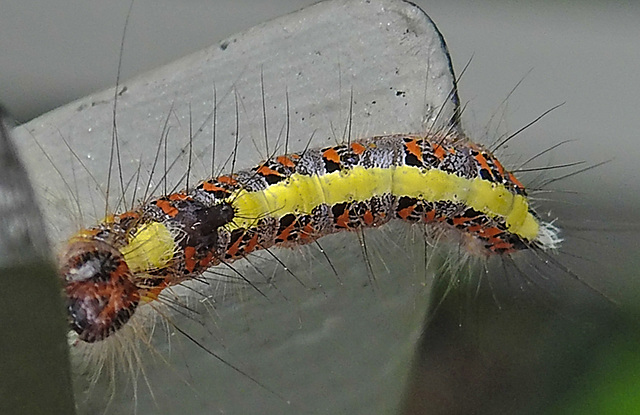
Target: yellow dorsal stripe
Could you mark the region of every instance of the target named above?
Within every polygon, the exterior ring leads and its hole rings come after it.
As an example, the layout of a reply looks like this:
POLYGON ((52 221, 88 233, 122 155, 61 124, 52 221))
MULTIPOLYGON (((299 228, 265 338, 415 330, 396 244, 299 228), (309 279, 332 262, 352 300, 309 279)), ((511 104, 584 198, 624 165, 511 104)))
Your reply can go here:
POLYGON ((505 186, 479 178, 469 179, 436 169, 423 169, 411 166, 396 166, 389 168, 368 168, 357 166, 351 169, 338 171, 320 176, 316 175, 310 176, 295 173, 285 181, 269 186, 266 190, 253 192, 242 189, 230 198, 236 211, 236 217, 230 227, 248 228, 254 225, 257 218, 268 216, 281 217, 287 214, 310 214, 314 208, 322 204, 333 205, 346 202, 362 201, 388 193, 400 197, 404 196, 421 199, 429 202, 448 201, 464 204, 493 218, 503 218, 510 232, 528 240, 535 240, 538 234, 539 224, 536 218, 530 213, 527 199, 521 195, 512 194, 505 186))
POLYGON ((141 226, 136 232, 127 245, 121 248, 120 250, 127 264, 133 273, 165 268, 173 258, 176 247, 176 242, 174 237, 167 227, 163 224, 158 222, 150 222, 141 226))
MULTIPOLYGON (((431 202, 446 201, 464 204, 490 217, 504 219, 508 231, 530 241, 537 239, 540 226, 538 221, 529 211, 528 201, 525 197, 511 193, 505 186, 479 178, 469 179, 436 169, 422 169, 411 166, 400 166, 389 168, 366 168, 358 166, 351 169, 338 171, 323 176, 294 174, 286 180, 270 186, 264 191, 251 192, 241 189, 231 199, 237 215, 228 228, 248 228, 255 225, 256 219, 268 216, 281 217, 287 214, 310 214, 314 208, 322 204, 333 205, 346 202, 362 201, 388 193, 399 197, 406 196, 431 202)), ((121 252, 133 273, 165 268, 173 258, 176 247, 174 235, 163 223, 151 222, 141 226, 121 252)))

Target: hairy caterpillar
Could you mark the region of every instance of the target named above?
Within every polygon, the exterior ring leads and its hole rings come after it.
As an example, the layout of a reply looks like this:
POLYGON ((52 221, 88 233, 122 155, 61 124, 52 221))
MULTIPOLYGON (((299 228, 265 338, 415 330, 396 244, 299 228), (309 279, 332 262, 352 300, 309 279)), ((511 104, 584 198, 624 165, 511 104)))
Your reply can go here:
MULTIPOLYGON (((416 131, 420 131, 420 129, 416 129, 415 127, 411 127, 407 130, 397 130, 397 129, 390 131, 393 132, 402 132, 406 131, 411 132, 416 131)), ((305 137, 301 138, 302 140, 306 140, 308 136, 303 136, 305 137)), ((345 101, 343 98, 343 102, 345 101)), ((358 134, 361 136, 363 135, 358 134)))
POLYGON ((255 250, 280 246, 289 247, 310 243, 323 236, 337 232, 380 226, 392 219, 437 224, 445 230, 457 229, 479 245, 478 250, 490 254, 506 254, 524 249, 557 249, 561 240, 555 227, 538 219, 520 182, 487 151, 465 138, 445 133, 427 137, 401 136, 377 137, 355 141, 349 144, 278 156, 252 169, 207 180, 193 188, 159 197, 133 210, 109 218, 104 222, 73 237, 61 261, 72 327, 85 342, 101 341, 126 323, 140 302, 153 301, 163 289, 197 277, 210 267, 244 258, 255 250))

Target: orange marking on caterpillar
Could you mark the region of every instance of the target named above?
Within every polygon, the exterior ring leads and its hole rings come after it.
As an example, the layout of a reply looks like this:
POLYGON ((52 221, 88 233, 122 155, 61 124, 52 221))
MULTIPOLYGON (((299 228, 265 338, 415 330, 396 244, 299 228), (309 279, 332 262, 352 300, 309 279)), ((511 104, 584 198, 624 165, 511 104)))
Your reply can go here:
POLYGON ((184 255, 185 265, 186 269, 190 272, 193 272, 197 264, 197 262, 195 258, 196 256, 196 251, 195 247, 189 246, 187 246, 184 250, 184 255))
POLYGON ((505 173, 505 170, 501 163, 496 159, 494 157, 492 160, 494 164, 498 170, 499 174, 503 177, 505 173))
POLYGON ((323 152, 323 157, 326 159, 335 163, 340 163, 340 157, 336 149, 334 148, 329 148, 323 152))
POLYGON ((345 208, 344 212, 342 214, 335 218, 335 222, 338 227, 348 229, 349 227, 349 210, 345 208))
POLYGON ((474 157, 476 161, 480 164, 481 168, 485 170, 492 176, 493 176, 490 166, 489 166, 487 161, 483 154, 479 151, 474 157))
POLYGON ((187 194, 181 192, 179 193, 174 193, 169 195, 168 198, 169 200, 174 201, 188 200, 191 199, 191 196, 187 194))
POLYGON ((291 233, 295 227, 295 221, 285 227, 282 231, 281 230, 275 238, 283 241, 287 241, 288 240, 291 233))
POLYGON ((355 142, 351 144, 351 148, 355 154, 359 155, 363 153, 367 149, 362 144, 355 142))
POLYGON ((171 217, 175 217, 178 213, 178 209, 173 206, 172 205, 169 201, 161 199, 157 199, 155 203, 164 213, 171 217))
POLYGON ((249 253, 253 251, 258 245, 259 238, 259 234, 256 232, 254 232, 252 237, 245 247, 245 253, 249 253))
POLYGON ((235 242, 227 249, 227 254, 231 257, 235 257, 238 253, 240 249, 240 247, 242 243, 243 237, 245 233, 243 233, 243 234, 239 236, 235 242))
POLYGON ((424 215, 425 221, 426 222, 433 222, 435 219, 436 215, 436 211, 434 210, 430 210, 424 215))
POLYGON ((504 231, 496 227, 492 227, 490 228, 484 228, 482 232, 483 236, 492 237, 494 237, 503 233, 504 231))
POLYGON ((446 151, 442 145, 435 143, 434 144, 433 142, 432 147, 434 151, 434 155, 440 160, 443 160, 446 154, 446 151))
POLYGON ((278 176, 282 176, 282 174, 276 170, 272 169, 265 165, 261 165, 257 170, 257 174, 258 173, 264 176, 268 176, 273 175, 278 176))
POLYGON ((482 232, 484 229, 482 225, 472 225, 467 228, 468 231, 474 233, 482 233, 482 232))
POLYGON ((208 181, 206 181, 202 183, 202 189, 209 192, 217 192, 219 191, 228 193, 228 190, 213 183, 208 181))
POLYGON ((405 143, 405 148, 413 155, 419 160, 422 160, 422 150, 420 146, 418 144, 417 140, 412 140, 410 141, 405 143))
POLYGON ((221 183, 230 185, 234 185, 238 184, 237 180, 234 178, 230 176, 224 176, 224 175, 216 178, 217 181, 221 183))
POLYGON ((363 218, 364 222, 367 226, 371 226, 372 223, 373 225, 374 219, 373 213, 369 210, 368 210, 364 213, 363 218))
POLYGON ((515 184, 519 189, 524 190, 524 185, 510 172, 509 171, 508 176, 511 182, 515 184))
POLYGON ((460 217, 454 217, 452 221, 454 225, 461 225, 473 219, 473 218, 462 217, 458 216, 460 217))
POLYGON ((137 212, 133 211, 127 211, 117 216, 122 220, 123 219, 138 219, 140 216, 141 215, 137 212))
POLYGON ((287 156, 278 156, 276 159, 277 162, 283 166, 289 168, 293 168, 297 165, 293 162, 293 160, 287 156))
POLYGON ((315 229, 313 225, 314 224, 309 223, 308 224, 304 226, 303 230, 300 232, 302 233, 301 237, 305 239, 308 239, 313 237, 315 233, 315 229))

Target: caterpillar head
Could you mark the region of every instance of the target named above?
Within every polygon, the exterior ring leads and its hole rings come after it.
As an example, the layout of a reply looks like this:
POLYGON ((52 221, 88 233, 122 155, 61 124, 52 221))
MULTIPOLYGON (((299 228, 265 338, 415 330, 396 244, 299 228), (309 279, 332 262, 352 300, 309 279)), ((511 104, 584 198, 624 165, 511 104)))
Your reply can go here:
POLYGON ((60 271, 63 281, 67 304, 68 316, 71 327, 78 335, 80 339, 86 342, 95 342, 105 339, 129 321, 140 301, 140 292, 133 282, 133 276, 123 256, 118 250, 106 243, 98 240, 77 240, 71 242, 62 258, 60 271))

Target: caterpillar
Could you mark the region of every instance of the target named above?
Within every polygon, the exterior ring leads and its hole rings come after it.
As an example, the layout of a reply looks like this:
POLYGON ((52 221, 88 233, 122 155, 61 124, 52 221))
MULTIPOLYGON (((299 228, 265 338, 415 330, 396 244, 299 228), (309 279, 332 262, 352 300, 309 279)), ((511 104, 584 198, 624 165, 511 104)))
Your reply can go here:
POLYGON ((485 254, 506 254, 525 249, 557 249, 561 241, 556 226, 539 219, 528 201, 524 187, 491 153, 464 137, 447 133, 425 137, 399 135, 368 138, 347 144, 278 156, 251 169, 203 181, 194 188, 163 196, 130 211, 110 217, 105 221, 72 237, 61 262, 71 324, 82 340, 89 342, 103 340, 127 322, 139 304, 157 299, 163 289, 197 277, 210 267, 243 258, 254 251, 275 246, 290 247, 309 243, 323 236, 341 231, 380 226, 392 219, 435 224, 462 232, 485 254))

